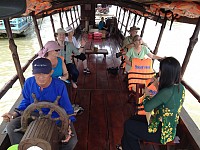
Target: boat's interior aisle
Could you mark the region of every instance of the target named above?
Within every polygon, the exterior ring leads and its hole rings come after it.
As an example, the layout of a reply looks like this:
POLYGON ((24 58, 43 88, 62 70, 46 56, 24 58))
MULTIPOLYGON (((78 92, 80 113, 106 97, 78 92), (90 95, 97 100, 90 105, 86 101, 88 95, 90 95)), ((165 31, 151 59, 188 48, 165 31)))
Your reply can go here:
POLYGON ((77 121, 74 123, 78 137, 78 143, 76 147, 76 150, 114 150, 116 144, 120 143, 123 130, 123 125, 125 120, 130 117, 133 110, 131 104, 127 102, 128 98, 128 92, 126 84, 124 80, 125 75, 123 73, 120 69, 118 75, 115 75, 108 73, 107 68, 112 67, 116 67, 120 65, 120 59, 115 57, 115 53, 119 51, 118 43, 115 42, 114 39, 110 38, 96 43, 98 45, 102 48, 106 48, 108 50, 108 54, 105 59, 102 54, 93 54, 89 56, 88 61, 89 67, 92 73, 89 75, 84 75, 82 71, 83 67, 82 63, 79 61, 77 65, 80 72, 80 75, 78 81, 78 89, 69 88, 69 93, 72 103, 78 104, 84 108, 84 112, 79 116, 77 116, 77 121))

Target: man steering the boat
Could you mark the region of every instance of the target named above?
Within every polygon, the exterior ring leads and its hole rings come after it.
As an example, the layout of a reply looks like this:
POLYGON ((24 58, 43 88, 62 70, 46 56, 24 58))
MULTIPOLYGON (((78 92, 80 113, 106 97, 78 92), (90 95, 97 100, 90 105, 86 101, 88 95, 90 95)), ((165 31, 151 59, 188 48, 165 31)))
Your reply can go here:
MULTIPOLYGON (((28 106, 34 102, 34 100, 31 93, 35 93, 37 99, 40 101, 48 100, 50 102, 54 102, 57 96, 61 96, 61 97, 58 104, 61 107, 65 110, 68 115, 73 114, 75 114, 68 96, 67 90, 65 85, 64 82, 56 78, 52 78, 51 75, 53 73, 51 61, 45 58, 39 58, 35 60, 32 62, 33 74, 34 76, 29 78, 25 81, 23 90, 22 91, 23 98, 21 102, 18 107, 13 113, 6 113, 2 116, 4 120, 5 121, 9 122, 7 126, 7 131, 10 139, 11 145, 18 144, 19 144, 24 134, 21 132, 14 132, 15 129, 19 129, 21 126, 21 114, 28 106)), ((77 136, 74 128, 73 123, 76 120, 74 116, 70 116, 69 118, 70 126, 68 132, 70 134, 66 135, 66 140, 62 140, 62 142, 60 145, 60 150, 73 150, 76 145, 77 141, 77 136), (72 135, 71 133, 73 133, 73 137, 72 135)), ((58 117, 58 115, 56 112, 52 113, 52 118, 54 118, 58 117)), ((42 110, 44 114, 48 114, 49 109, 45 109, 43 110, 42 110)))

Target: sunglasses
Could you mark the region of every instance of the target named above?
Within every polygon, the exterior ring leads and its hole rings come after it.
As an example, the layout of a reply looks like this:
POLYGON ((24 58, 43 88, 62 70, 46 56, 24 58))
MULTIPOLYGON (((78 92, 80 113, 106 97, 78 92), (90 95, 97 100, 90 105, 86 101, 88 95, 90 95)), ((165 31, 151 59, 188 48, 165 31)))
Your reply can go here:
POLYGON ((59 48, 58 50, 54 50, 57 52, 61 51, 60 50, 59 48))

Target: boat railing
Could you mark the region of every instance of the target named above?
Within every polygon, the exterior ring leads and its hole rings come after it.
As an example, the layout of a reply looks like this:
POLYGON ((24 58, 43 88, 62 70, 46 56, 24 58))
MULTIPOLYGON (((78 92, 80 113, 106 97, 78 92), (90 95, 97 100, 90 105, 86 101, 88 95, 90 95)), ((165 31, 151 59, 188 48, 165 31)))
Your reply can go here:
MULTIPOLYGON (((5 85, 0 91, 0 99, 5 95, 10 88, 12 88, 13 85, 19 78, 17 74, 13 76, 10 81, 8 81, 5 85)), ((38 55, 34 55, 31 59, 28 60, 26 64, 22 67, 22 71, 25 72, 28 67, 31 63, 37 56, 38 55)))
POLYGON ((200 104, 200 95, 189 85, 183 80, 181 82, 190 93, 197 99, 200 104))

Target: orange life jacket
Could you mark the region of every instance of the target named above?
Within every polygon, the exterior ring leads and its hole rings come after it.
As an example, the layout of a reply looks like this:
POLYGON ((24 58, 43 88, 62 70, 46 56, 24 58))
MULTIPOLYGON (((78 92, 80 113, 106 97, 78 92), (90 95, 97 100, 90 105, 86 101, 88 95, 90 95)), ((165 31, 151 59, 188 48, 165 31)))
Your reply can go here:
MULTIPOLYGON (((153 83, 152 79, 148 79, 147 81, 146 79, 145 87, 149 90, 150 96, 151 97, 152 97, 157 93, 157 89, 153 83)), ((139 104, 143 103, 143 101, 145 97, 145 95, 144 95, 140 97, 138 102, 139 104)), ((138 115, 145 115, 146 114, 144 110, 140 110, 142 111, 138 111, 138 115)), ((137 107, 140 109, 144 109, 144 108, 143 104, 142 106, 137 107)))
POLYGON ((153 79, 150 79, 146 80, 146 81, 145 85, 148 90, 149 90, 150 96, 151 97, 152 97, 157 93, 157 89, 153 83, 154 81, 151 80, 153 79))
POLYGON ((128 76, 128 81, 129 89, 133 89, 131 88, 135 87, 136 83, 143 84, 145 84, 146 80, 151 79, 155 74, 155 73, 152 67, 152 59, 146 58, 148 59, 144 59, 134 58, 132 60, 132 67, 129 71, 128 76))

